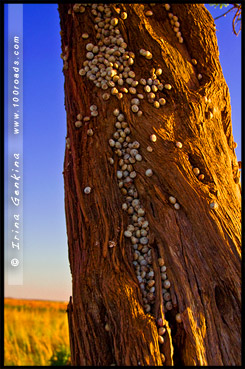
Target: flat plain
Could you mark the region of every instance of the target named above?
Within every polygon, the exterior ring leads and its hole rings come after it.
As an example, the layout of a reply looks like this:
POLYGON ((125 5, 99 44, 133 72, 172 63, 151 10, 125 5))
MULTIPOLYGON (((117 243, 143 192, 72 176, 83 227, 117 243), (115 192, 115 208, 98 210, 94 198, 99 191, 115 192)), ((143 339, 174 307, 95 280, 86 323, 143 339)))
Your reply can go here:
POLYGON ((7 366, 13 365, 14 366, 34 366, 38 365, 45 366, 50 366, 50 359, 55 357, 58 352, 61 357, 66 358, 70 356, 69 342, 68 325, 66 309, 67 307, 67 302, 58 302, 38 300, 30 300, 6 298, 4 301, 4 364, 7 366))

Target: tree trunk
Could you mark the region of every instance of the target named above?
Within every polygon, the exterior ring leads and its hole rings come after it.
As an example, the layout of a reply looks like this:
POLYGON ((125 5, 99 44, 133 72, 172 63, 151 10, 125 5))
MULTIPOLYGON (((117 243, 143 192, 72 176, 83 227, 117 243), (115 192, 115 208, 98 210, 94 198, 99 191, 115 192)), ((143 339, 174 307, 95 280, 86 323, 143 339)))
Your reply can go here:
POLYGON ((65 81, 65 105, 67 113, 67 141, 64 166, 65 202, 70 267, 72 275, 73 300, 68 307, 72 365, 184 365, 241 365, 240 310, 241 306, 240 283, 241 234, 240 230, 241 206, 241 189, 232 133, 230 100, 228 88, 222 73, 213 19, 202 4, 172 4, 169 11, 163 4, 112 4, 102 6, 59 4, 65 81), (144 78, 149 88, 142 85, 144 78), (159 319, 163 319, 164 330, 159 319))

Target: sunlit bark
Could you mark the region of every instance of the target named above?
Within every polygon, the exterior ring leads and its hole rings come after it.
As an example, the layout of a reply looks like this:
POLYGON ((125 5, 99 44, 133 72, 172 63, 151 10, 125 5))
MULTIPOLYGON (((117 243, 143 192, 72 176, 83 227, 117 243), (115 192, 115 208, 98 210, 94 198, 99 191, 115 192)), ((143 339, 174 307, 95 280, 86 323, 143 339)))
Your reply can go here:
MULTIPOLYGON (((170 84, 173 89, 157 92, 167 103, 158 109, 145 98, 140 102, 141 118, 132 112, 130 101, 134 96, 126 92, 121 100, 112 95, 108 101, 101 99, 105 92, 85 76, 78 75, 88 52, 85 47, 88 42, 98 44, 90 6, 82 13, 74 12, 72 4, 59 4, 63 56, 67 55, 65 62, 65 106, 67 113, 67 144, 64 166, 65 204, 70 265, 72 274, 73 300, 69 305, 69 319, 72 365, 162 365, 161 352, 166 356, 165 365, 241 365, 241 337, 240 333, 241 285, 240 267, 241 249, 241 190, 238 165, 234 149, 229 91, 222 73, 213 19, 203 5, 191 4, 172 4, 171 10, 179 19, 183 42, 179 43, 163 4, 147 4, 110 5, 113 15, 119 19, 118 28, 129 49, 136 55, 131 69, 136 73, 136 80, 149 78, 151 68, 162 68, 159 78, 163 84, 170 84), (126 199, 118 186, 116 174, 119 169, 119 159, 108 142, 114 135, 116 118, 112 113, 117 107, 124 115, 131 131, 130 138, 140 143, 139 152, 144 160, 133 164, 138 176, 133 180, 149 224, 149 237, 156 283, 155 301, 150 314, 144 311, 142 295, 133 265, 133 251, 128 238, 123 237, 131 216, 121 208, 126 199), (170 291, 173 309, 164 313, 158 257, 164 258, 171 287, 170 291), (98 106, 98 115, 76 128, 77 114, 89 117, 92 104, 98 106), (156 320, 163 317, 166 326, 165 341, 159 345, 156 320), (140 49, 150 50, 153 56, 149 61, 139 54, 140 49), (169 202, 169 196, 174 196, 180 205, 179 211, 169 202), (115 8, 128 13, 126 19, 122 21, 115 8), (204 178, 196 176, 192 167, 199 169, 204 178), (176 313, 181 313, 182 323, 176 323, 176 313), (145 171, 152 168, 153 175, 147 178, 145 171), (156 134, 157 142, 151 142, 149 136, 156 134), (85 186, 92 188, 89 194, 84 193, 85 186), (146 10, 152 10, 153 16, 146 16, 146 10), (90 128, 94 131, 91 137, 86 132, 90 128), (82 33, 88 33, 89 39, 83 39, 82 33), (176 142, 182 142, 182 148, 176 147, 176 142), (149 145, 153 148, 152 153, 146 150, 149 145), (217 204, 217 208, 210 208, 211 203, 217 204), (108 163, 111 156, 115 164, 108 163)), ((144 93, 143 86, 137 85, 137 93, 144 93)))

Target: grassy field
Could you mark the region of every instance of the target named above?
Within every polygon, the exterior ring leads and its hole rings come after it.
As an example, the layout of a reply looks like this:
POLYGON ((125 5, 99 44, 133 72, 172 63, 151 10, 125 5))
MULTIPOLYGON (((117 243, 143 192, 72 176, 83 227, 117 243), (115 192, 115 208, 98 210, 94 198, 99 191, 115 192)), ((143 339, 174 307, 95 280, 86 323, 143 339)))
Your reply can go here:
POLYGON ((60 302, 43 301, 33 300, 5 299, 4 304, 4 359, 5 365, 21 366, 30 365, 51 365, 50 360, 52 356, 54 362, 57 353, 60 361, 65 362, 70 355, 69 348, 68 326, 66 308, 68 303, 60 302))

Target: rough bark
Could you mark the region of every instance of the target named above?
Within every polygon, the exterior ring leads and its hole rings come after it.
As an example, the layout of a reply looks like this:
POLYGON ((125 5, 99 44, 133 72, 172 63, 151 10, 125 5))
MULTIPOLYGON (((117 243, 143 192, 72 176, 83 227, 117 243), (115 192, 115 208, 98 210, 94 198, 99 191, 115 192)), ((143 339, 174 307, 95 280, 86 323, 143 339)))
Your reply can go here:
POLYGON ((241 338, 240 331, 241 297, 240 291, 241 225, 241 190, 237 160, 234 152, 229 91, 222 73, 213 19, 203 5, 191 4, 171 4, 171 11, 178 16, 184 43, 178 42, 163 4, 130 4, 110 5, 114 15, 119 18, 118 26, 129 50, 135 53, 134 71, 137 79, 150 77, 150 68, 162 67, 161 82, 172 84, 172 89, 161 91, 168 103, 157 110, 145 99, 141 101, 142 118, 131 112, 130 100, 134 97, 128 93, 119 101, 114 95, 106 102, 101 97, 104 92, 85 76, 81 77, 78 73, 86 57, 85 45, 89 42, 96 44, 94 18, 89 7, 84 13, 67 13, 72 4, 59 4, 61 24, 62 50, 68 45, 68 69, 64 70, 65 80, 65 106, 67 113, 67 135, 71 145, 66 148, 64 165, 65 205, 70 265, 72 274, 73 302, 69 304, 69 324, 73 365, 162 365, 160 351, 166 358, 164 365, 241 365, 241 338), (134 183, 147 216, 156 282, 156 298, 152 315, 144 312, 141 292, 132 263, 133 255, 129 240, 123 236, 131 217, 121 209, 125 199, 118 186, 116 175, 119 160, 108 143, 115 130, 115 117, 112 112, 117 108, 123 112, 131 130, 131 138, 140 142, 140 153, 144 160, 133 165, 137 173, 134 183), (164 259, 171 285, 172 310, 164 313, 157 260, 160 256, 164 259), (99 115, 77 129, 74 124, 78 112, 85 116, 90 115, 89 106, 97 104, 99 115), (156 320, 163 316, 167 328, 164 345, 159 345, 156 320), (138 54, 141 48, 152 51, 153 58, 149 61, 138 54), (206 177, 199 181, 191 167, 198 167, 206 177), (177 199, 181 209, 176 210, 168 200, 171 195, 177 199), (119 7, 129 15, 125 21, 114 10, 119 7), (145 175, 146 168, 151 168, 154 174, 151 178, 145 175), (176 323, 175 316, 180 311, 183 323, 176 323), (157 137, 156 143, 149 142, 149 136, 154 133, 157 137), (92 128, 95 133, 91 137, 87 135, 87 128, 92 128), (90 194, 85 194, 83 189, 89 185, 92 190, 90 194), (218 203, 218 209, 210 209, 210 202, 218 203), (146 17, 145 10, 153 10, 153 16, 146 17), (81 37, 83 32, 90 34, 87 41, 81 37), (184 145, 181 149, 175 147, 178 140, 184 145), (116 162, 112 165, 107 161, 112 156, 116 162), (110 240, 115 242, 115 247, 109 247, 110 240), (145 150, 150 144, 154 152, 145 150), (196 66, 190 61, 194 58, 198 62, 196 66), (108 332, 105 328, 106 322, 110 328, 108 332), (200 72, 203 79, 196 78, 200 72))

